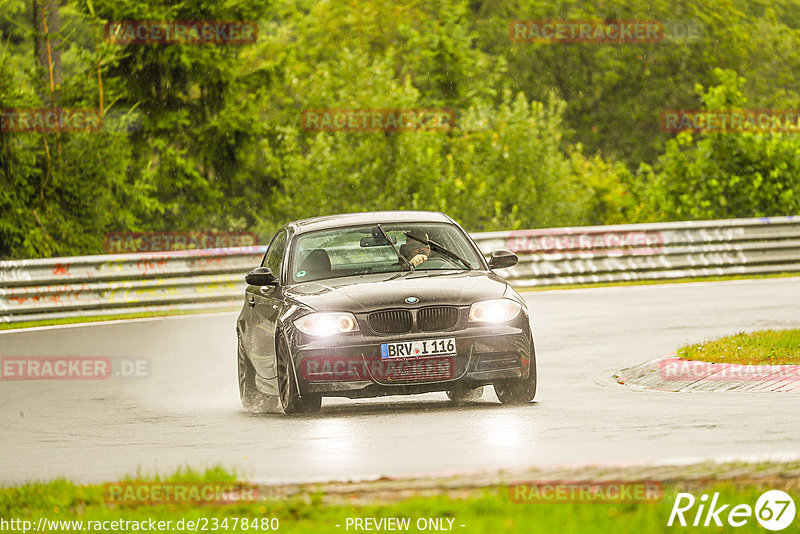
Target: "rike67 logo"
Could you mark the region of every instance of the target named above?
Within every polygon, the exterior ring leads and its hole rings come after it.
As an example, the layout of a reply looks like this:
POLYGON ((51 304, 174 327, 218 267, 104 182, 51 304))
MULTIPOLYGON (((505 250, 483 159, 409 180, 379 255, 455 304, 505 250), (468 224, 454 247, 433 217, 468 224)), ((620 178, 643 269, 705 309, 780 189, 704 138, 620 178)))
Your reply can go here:
POLYGON ((710 501, 708 494, 703 494, 698 500, 692 493, 678 493, 668 520, 667 526, 684 526, 722 527, 726 522, 729 527, 740 527, 746 525, 754 518, 761 527, 771 531, 780 531, 792 524, 796 517, 796 509, 795 504, 791 496, 781 490, 769 490, 762 494, 758 499, 754 508, 747 504, 723 504, 719 502, 719 493, 714 493, 710 501))

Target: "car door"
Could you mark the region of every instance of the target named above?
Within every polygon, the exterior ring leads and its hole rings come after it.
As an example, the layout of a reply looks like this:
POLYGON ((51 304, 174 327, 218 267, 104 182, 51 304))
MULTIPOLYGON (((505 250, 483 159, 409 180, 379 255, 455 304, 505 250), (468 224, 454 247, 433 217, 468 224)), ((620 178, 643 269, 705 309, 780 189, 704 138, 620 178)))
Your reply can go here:
POLYGON ((249 338, 249 356, 258 374, 266 379, 276 378, 276 357, 275 334, 277 322, 282 309, 282 291, 280 284, 288 235, 284 228, 275 235, 261 265, 269 267, 279 282, 277 285, 259 286, 248 286, 246 293, 247 304, 250 308, 251 321, 249 338))

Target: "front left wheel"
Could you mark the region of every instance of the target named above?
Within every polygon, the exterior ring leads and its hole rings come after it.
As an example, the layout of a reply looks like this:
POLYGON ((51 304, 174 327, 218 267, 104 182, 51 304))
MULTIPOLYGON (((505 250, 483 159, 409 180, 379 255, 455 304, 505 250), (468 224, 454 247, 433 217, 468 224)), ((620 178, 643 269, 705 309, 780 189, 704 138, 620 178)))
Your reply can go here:
POLYGON ((500 402, 504 404, 522 404, 527 403, 533 400, 535 396, 537 387, 537 377, 535 352, 531 343, 530 369, 528 377, 522 378, 508 379, 494 384, 494 390, 500 402))
POLYGON ((281 405, 285 414, 289 415, 302 414, 311 414, 319 412, 321 405, 321 395, 315 394, 306 394, 301 396, 293 368, 291 364, 288 345, 284 337, 281 334, 277 349, 277 364, 278 386, 281 405))
POLYGON ((480 386, 471 389, 457 388, 452 390, 448 390, 446 393, 449 399, 454 403, 477 402, 483 397, 484 390, 484 386, 480 386))

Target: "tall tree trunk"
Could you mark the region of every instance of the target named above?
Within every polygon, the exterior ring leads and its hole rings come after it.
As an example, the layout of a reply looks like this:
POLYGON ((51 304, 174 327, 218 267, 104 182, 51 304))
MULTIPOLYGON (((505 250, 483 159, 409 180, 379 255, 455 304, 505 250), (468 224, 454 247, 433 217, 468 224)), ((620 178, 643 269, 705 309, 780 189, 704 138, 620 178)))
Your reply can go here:
POLYGON ((32 17, 34 29, 34 51, 38 64, 41 68, 43 85, 45 89, 41 96, 43 101, 49 105, 56 106, 57 94, 56 89, 62 81, 61 55, 60 50, 61 42, 58 36, 60 30, 59 9, 58 0, 32 0, 32 17))

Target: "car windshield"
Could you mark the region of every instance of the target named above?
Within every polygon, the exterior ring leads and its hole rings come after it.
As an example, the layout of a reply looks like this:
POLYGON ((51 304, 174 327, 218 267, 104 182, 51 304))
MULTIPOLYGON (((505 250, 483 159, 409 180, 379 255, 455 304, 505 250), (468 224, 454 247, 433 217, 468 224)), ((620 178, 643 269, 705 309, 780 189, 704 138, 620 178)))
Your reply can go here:
POLYGON ((483 268, 481 258, 458 227, 445 223, 408 223, 359 226, 312 232, 298 236, 294 241, 290 268, 291 280, 296 283, 323 279, 374 273, 400 272, 409 270, 409 264, 398 257, 395 249, 409 261, 420 255, 415 262, 417 271, 462 270, 483 268), (451 254, 427 246, 424 241, 429 241, 441 246, 451 254), (392 242, 386 241, 382 229, 392 242), (461 257, 467 265, 456 258, 461 257))

